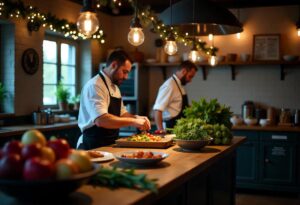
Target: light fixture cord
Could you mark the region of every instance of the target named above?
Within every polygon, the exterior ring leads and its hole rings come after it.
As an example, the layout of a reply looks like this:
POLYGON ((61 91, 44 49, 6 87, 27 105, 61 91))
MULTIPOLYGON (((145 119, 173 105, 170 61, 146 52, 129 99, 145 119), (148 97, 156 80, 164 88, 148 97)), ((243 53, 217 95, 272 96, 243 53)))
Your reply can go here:
POLYGON ((171 20, 170 26, 172 26, 172 0, 170 0, 170 22, 171 20))
POLYGON ((137 18, 137 0, 135 0, 135 18, 137 18))

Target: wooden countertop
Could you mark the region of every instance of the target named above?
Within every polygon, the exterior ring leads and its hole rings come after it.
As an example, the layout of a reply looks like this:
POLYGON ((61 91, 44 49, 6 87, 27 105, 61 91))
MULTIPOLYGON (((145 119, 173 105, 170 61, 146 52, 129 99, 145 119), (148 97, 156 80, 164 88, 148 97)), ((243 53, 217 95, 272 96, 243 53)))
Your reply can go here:
POLYGON ((263 127, 258 125, 253 126, 243 125, 237 125, 239 126, 234 126, 233 125, 232 130, 242 130, 259 131, 270 131, 287 132, 300 132, 300 127, 284 126, 267 126, 263 127))
MULTIPOLYGON (((166 149, 155 149, 155 150, 164 152, 169 154, 169 157, 164 160, 158 165, 156 167, 148 168, 141 168, 136 170, 136 173, 145 173, 150 178, 154 178, 158 179, 157 184, 158 182, 159 194, 156 195, 148 191, 142 192, 124 188, 113 190, 107 188, 84 186, 78 190, 90 198, 91 205, 98 205, 103 204, 107 205, 138 204, 150 204, 158 198, 169 192, 176 187, 178 187, 206 169, 209 166, 222 159, 223 157, 232 152, 242 143, 247 139, 244 137, 234 137, 231 146, 208 146, 198 152, 184 152, 176 145, 166 149)), ((107 151, 113 153, 130 150, 139 150, 132 148, 108 147, 103 147, 97 150, 107 151)), ((115 160, 102 164, 105 166, 115 166, 122 167, 127 166, 115 160)))
POLYGON ((72 121, 68 122, 58 123, 53 124, 41 125, 35 125, 31 124, 14 126, 4 126, 0 127, 0 137, 5 137, 22 134, 26 131, 30 129, 37 129, 43 132, 44 131, 59 130, 71 128, 74 128, 78 126, 77 121, 72 121))
MULTIPOLYGON (((94 187, 89 185, 85 185, 75 192, 70 195, 70 197, 63 201, 63 204, 78 205, 115 205, 140 204, 145 205, 153 203, 157 199, 167 194, 175 188, 180 186, 198 174, 204 171, 211 165, 223 159, 230 154, 241 144, 247 139, 244 137, 234 137, 231 145, 225 146, 207 146, 198 152, 186 152, 181 150, 177 145, 170 147, 167 149, 154 149, 157 151, 161 151, 169 154, 169 157, 156 166, 152 167, 136 168, 136 173, 143 173, 147 174, 147 177, 151 179, 157 179, 159 193, 155 194, 148 191, 141 192, 141 191, 124 188, 115 189, 115 190, 103 187, 94 187)), ((5 195, 0 192, 0 197, 1 205, 25 205, 22 201, 18 201, 5 195)), ((98 149, 98 150, 107 151, 113 153, 131 150, 139 150, 136 148, 104 147, 98 149)), ((109 167, 115 166, 125 168, 127 166, 115 160, 101 164, 104 166, 109 167)))

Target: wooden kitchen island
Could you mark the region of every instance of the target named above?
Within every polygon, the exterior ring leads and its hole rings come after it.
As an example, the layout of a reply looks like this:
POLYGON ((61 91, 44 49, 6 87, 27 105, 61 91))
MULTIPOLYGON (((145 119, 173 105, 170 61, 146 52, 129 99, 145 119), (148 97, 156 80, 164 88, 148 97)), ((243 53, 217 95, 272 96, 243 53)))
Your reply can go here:
MULTIPOLYGON (((87 185, 82 187, 63 201, 54 202, 53 204, 99 205, 151 204, 159 204, 170 205, 177 204, 226 205, 235 205, 235 164, 236 148, 245 141, 245 137, 234 137, 230 146, 208 146, 197 152, 190 152, 184 151, 176 145, 165 149, 155 149, 169 154, 169 157, 164 160, 156 166, 148 167, 136 167, 136 173, 146 173, 148 178, 156 178, 158 186, 158 195, 147 191, 142 192, 125 188, 121 188, 113 190, 102 187, 94 187, 87 185)), ((0 193, 0 197, 1 205, 10 205, 27 204, 29 203, 20 202, 12 198, 0 193)), ((102 147, 99 150, 115 153, 130 150, 136 150, 138 149, 114 147, 102 147)), ((103 166, 115 166, 125 168, 130 167, 116 160, 103 163, 103 166)), ((50 192, 48 197, 55 197, 50 192)))

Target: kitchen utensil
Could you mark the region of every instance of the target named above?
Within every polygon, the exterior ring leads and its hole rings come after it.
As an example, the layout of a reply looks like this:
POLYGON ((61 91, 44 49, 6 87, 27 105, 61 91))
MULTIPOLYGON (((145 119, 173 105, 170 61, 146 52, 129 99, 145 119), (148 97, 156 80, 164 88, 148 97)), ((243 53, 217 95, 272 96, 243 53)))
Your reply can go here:
POLYGON ((291 121, 291 116, 290 109, 282 108, 281 110, 279 123, 283 124, 288 123, 292 122, 291 121))
POLYGON ((267 110, 267 118, 270 122, 270 126, 271 125, 275 124, 276 112, 274 108, 273 107, 269 107, 267 110))
POLYGON ((244 119, 249 118, 253 118, 254 116, 255 105, 254 104, 252 101, 245 101, 243 105, 242 106, 242 118, 244 119))

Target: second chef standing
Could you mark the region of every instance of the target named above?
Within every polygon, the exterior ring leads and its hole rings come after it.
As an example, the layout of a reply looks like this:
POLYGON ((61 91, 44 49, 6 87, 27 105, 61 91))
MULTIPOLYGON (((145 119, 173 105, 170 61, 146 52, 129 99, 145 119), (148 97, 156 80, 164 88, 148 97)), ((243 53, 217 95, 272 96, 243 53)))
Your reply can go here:
POLYGON ((165 128, 173 128, 175 125, 177 120, 183 117, 183 111, 188 105, 188 98, 185 90, 183 86, 192 81, 192 79, 195 75, 197 71, 197 66, 190 61, 183 61, 177 71, 168 79, 167 79, 159 89, 157 97, 153 108, 155 121, 157 127, 157 131, 161 132, 165 132, 164 129, 163 122, 165 122, 165 128))
POLYGON ((82 134, 78 141, 77 146, 80 149, 92 149, 103 146, 113 144, 119 135, 119 128, 129 126, 133 126, 141 130, 149 130, 151 125, 149 119, 145 116, 139 116, 128 113, 124 105, 121 97, 121 93, 118 86, 125 80, 128 78, 128 74, 131 70, 132 64, 131 60, 125 52, 121 50, 116 50, 111 53, 107 60, 107 67, 100 71, 98 75, 89 80, 82 89, 78 121, 78 125, 82 132, 82 134))

